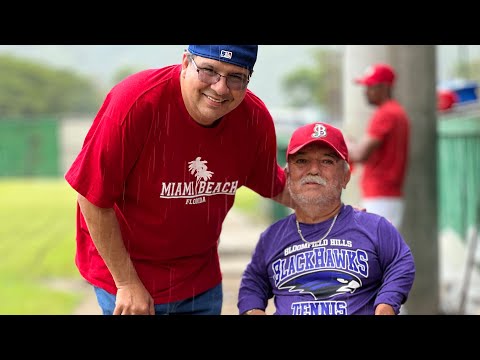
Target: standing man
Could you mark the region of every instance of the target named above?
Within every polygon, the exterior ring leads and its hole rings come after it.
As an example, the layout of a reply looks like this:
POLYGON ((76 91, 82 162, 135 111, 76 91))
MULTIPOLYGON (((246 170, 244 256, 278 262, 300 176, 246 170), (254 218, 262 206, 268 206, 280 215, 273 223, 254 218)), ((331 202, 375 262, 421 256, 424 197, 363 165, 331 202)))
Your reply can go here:
POLYGON ((238 306, 240 314, 255 315, 264 315, 269 299, 274 298, 275 315, 399 315, 401 305, 406 302, 414 280, 415 268, 413 256, 410 249, 396 228, 382 216, 353 208, 341 202, 342 189, 346 188, 350 178, 347 146, 340 130, 326 123, 317 122, 303 126, 294 131, 287 149, 287 187, 295 204, 295 212, 269 226, 261 235, 251 259, 242 276, 239 293, 238 306))
POLYGON ((366 127, 366 131, 362 139, 356 143, 352 142, 348 143, 350 162, 363 164, 363 171, 360 181, 362 200, 361 205, 369 212, 376 213, 385 217, 389 220, 399 229, 403 220, 404 206, 404 186, 407 170, 409 153, 410 131, 410 120, 404 108, 393 98, 393 90, 395 82, 395 71, 390 65, 380 63, 371 66, 366 69, 364 76, 354 80, 365 87, 365 95, 368 103, 376 108, 366 127))
POLYGON ((277 145, 273 119, 263 102, 247 88, 257 59, 258 45, 189 45, 180 64, 142 71, 128 77, 112 88, 98 112, 84 141, 82 148, 64 178, 78 193, 76 243, 76 264, 80 273, 93 287, 103 314, 196 314, 217 315, 221 313, 223 295, 218 243, 224 219, 233 205, 237 189, 245 185, 262 196, 290 206, 288 194, 284 197, 285 173, 277 163, 277 145))

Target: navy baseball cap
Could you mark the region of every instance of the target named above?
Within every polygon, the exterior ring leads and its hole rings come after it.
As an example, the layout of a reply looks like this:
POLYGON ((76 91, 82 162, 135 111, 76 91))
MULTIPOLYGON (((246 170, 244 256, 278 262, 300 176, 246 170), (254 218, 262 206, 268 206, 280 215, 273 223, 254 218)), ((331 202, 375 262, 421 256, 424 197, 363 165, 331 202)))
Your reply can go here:
POLYGON ((252 71, 257 58, 258 49, 258 45, 188 45, 188 51, 192 54, 199 56, 233 64, 242 67, 246 68, 252 71))

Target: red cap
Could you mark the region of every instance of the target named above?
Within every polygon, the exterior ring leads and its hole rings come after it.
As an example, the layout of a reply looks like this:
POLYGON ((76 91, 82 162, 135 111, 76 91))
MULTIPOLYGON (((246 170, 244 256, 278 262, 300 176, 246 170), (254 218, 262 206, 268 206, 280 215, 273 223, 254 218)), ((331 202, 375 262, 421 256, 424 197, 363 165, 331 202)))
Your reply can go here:
POLYGON ((376 64, 368 67, 365 71, 363 77, 355 79, 356 83, 364 85, 369 86, 375 85, 381 83, 386 83, 390 85, 394 84, 395 78, 395 72, 392 67, 386 64, 376 64))
POLYGON ((286 156, 288 161, 288 156, 294 154, 307 145, 313 142, 318 141, 324 143, 336 151, 339 157, 340 157, 348 162, 348 151, 342 132, 337 128, 329 124, 320 122, 316 122, 298 128, 293 132, 287 150, 286 156))

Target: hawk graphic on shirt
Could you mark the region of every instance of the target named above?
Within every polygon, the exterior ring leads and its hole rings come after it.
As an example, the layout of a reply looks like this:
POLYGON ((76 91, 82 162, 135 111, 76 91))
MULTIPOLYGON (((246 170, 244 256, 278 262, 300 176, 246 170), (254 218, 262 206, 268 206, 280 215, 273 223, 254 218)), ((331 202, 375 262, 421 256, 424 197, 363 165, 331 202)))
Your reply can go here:
POLYGON ((346 293, 354 293, 362 284, 361 280, 355 276, 341 271, 331 270, 320 270, 315 272, 305 273, 291 279, 284 283, 279 285, 279 289, 288 289, 291 291, 297 291, 303 293, 309 293, 317 300, 331 298, 346 293))
POLYGON ((212 171, 208 171, 206 165, 207 161, 205 160, 201 160, 201 157, 198 157, 194 160, 189 162, 188 165, 188 169, 192 175, 194 174, 198 183, 201 180, 205 181, 210 179, 212 177, 213 173, 212 171))

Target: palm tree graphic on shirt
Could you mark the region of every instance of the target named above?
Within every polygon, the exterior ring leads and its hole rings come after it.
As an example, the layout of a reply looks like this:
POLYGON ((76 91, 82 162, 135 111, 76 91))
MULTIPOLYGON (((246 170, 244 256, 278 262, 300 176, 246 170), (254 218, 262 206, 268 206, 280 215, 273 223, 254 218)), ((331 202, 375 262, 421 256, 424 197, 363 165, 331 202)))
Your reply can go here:
POLYGON ((210 179, 212 177, 213 173, 212 171, 208 171, 206 165, 207 161, 205 160, 201 160, 201 157, 197 157, 194 161, 191 161, 187 164, 189 164, 188 168, 191 174, 195 174, 196 180, 198 182, 201 180, 205 181, 210 179))

